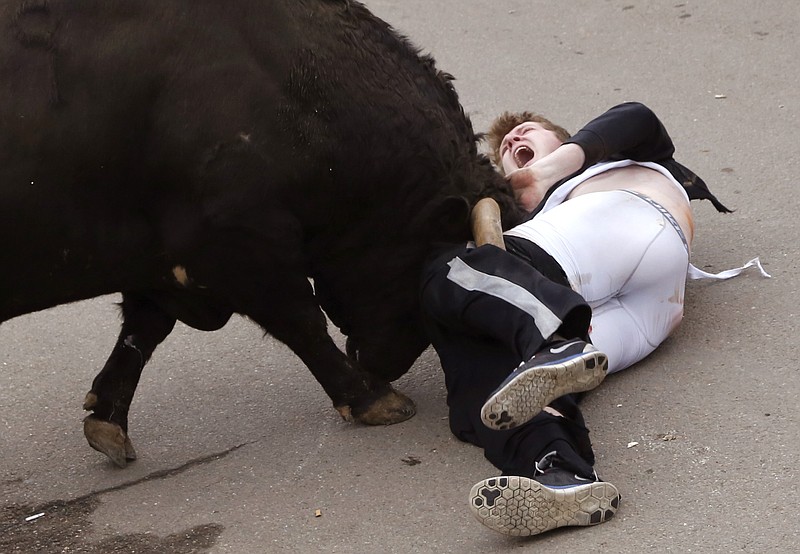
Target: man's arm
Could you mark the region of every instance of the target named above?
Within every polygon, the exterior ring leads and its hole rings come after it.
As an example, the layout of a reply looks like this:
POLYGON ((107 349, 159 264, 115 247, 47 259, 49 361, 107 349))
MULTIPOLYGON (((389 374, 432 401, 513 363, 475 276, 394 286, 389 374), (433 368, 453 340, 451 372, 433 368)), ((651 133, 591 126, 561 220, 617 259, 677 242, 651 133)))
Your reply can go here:
POLYGON ((674 145, 662 123, 649 107, 637 102, 630 102, 615 106, 600 116, 594 119, 564 143, 579 145, 585 154, 585 160, 577 173, 599 162, 627 159, 656 162, 665 167, 686 190, 690 199, 708 199, 719 212, 731 212, 708 189, 706 183, 690 170, 673 159, 674 145))
POLYGON ((647 106, 637 102, 628 102, 614 107, 590 122, 564 143, 578 145, 584 150, 585 160, 579 172, 601 161, 627 159, 657 162, 672 159, 675 150, 672 141, 660 120, 647 106))
POLYGON ((632 159, 636 161, 659 161, 671 159, 674 152, 674 146, 662 123, 652 111, 641 103, 630 102, 615 106, 591 121, 552 153, 535 162, 531 166, 512 172, 508 176, 520 204, 529 212, 533 211, 546 196, 552 187, 563 180, 574 175, 599 162, 623 159, 632 159))
POLYGON ((703 180, 673 159, 674 145, 662 123, 648 107, 638 102, 628 102, 614 107, 591 121, 555 151, 528 167, 510 173, 508 177, 521 205, 534 216, 544 201, 558 184, 599 162, 627 159, 656 162, 663 166, 683 185, 691 199, 709 199, 719 212, 730 212, 708 189, 703 180))

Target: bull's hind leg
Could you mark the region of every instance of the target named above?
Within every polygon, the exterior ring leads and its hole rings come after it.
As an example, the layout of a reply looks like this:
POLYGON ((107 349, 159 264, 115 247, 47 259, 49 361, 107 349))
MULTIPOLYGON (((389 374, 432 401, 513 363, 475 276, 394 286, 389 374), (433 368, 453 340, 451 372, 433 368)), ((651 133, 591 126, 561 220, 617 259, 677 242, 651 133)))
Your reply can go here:
POLYGON ((94 379, 91 390, 86 396, 83 408, 94 412, 84 419, 84 432, 90 446, 105 454, 118 466, 125 467, 127 462, 136 458, 136 454, 128 435, 128 412, 143 368, 156 348, 173 329, 176 319, 166 313, 155 303, 142 295, 127 293, 123 295, 122 310, 123 324, 118 340, 103 369, 94 379))

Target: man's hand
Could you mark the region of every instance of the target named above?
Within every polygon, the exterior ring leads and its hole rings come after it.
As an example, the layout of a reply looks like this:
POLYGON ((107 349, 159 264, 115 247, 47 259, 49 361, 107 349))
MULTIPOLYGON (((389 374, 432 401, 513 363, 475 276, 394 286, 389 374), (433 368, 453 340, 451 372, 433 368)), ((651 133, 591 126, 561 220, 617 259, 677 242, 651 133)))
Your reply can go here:
POLYGON ((508 174, 507 178, 511 185, 518 203, 527 211, 531 212, 538 206, 548 189, 543 187, 536 175, 535 164, 531 166, 519 169, 508 174))
POLYGON ((538 160, 529 166, 513 171, 506 176, 512 186, 517 200, 523 208, 529 212, 533 211, 540 203, 551 186, 580 169, 585 161, 585 155, 581 147, 575 144, 567 144, 561 146, 551 153, 538 160))

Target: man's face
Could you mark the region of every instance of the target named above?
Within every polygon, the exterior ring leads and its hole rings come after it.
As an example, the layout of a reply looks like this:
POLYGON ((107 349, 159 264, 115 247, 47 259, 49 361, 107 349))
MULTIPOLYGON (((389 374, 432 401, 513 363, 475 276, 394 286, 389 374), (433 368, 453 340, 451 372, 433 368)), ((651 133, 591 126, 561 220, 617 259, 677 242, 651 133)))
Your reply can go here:
POLYGON ((502 140, 500 146, 500 155, 504 172, 508 174, 517 169, 528 166, 556 150, 562 143, 555 132, 545 129, 541 124, 534 122, 524 122, 511 130, 502 140))

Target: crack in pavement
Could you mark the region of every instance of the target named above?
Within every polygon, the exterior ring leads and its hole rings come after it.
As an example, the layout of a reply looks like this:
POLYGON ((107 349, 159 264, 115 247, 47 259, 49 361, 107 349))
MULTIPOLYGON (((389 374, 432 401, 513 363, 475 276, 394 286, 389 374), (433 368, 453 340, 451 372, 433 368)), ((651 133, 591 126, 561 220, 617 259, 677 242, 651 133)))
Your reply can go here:
POLYGON ((91 492, 68 502, 74 502, 93 498, 108 493, 126 489, 145 482, 171 477, 182 473, 194 467, 206 464, 223 458, 235 451, 243 447, 254 443, 256 441, 248 441, 219 452, 190 460, 181 465, 174 468, 159 470, 148 474, 138 479, 91 492))

